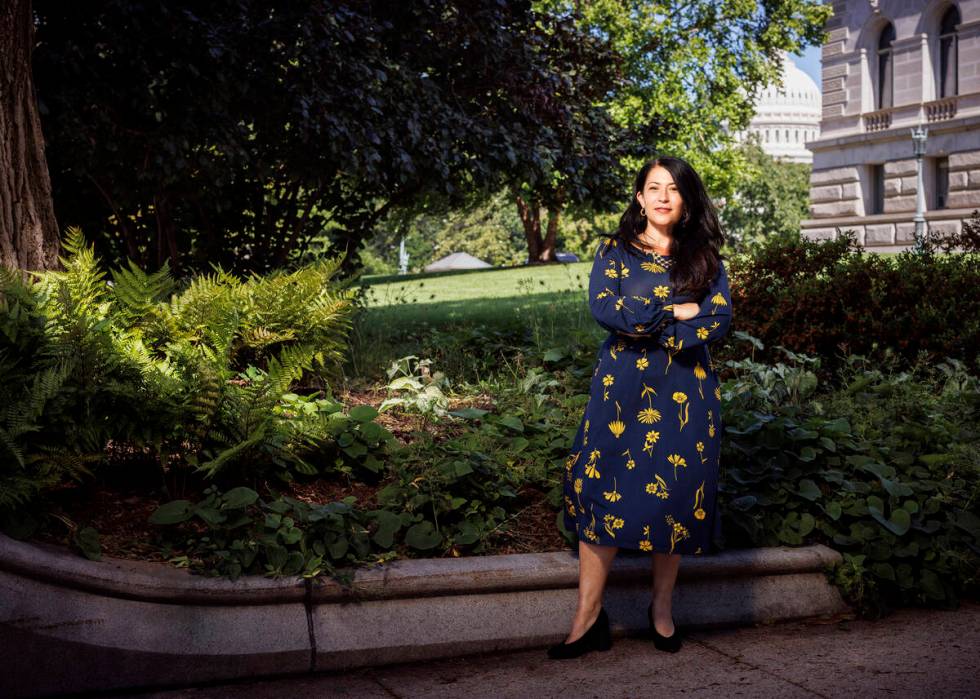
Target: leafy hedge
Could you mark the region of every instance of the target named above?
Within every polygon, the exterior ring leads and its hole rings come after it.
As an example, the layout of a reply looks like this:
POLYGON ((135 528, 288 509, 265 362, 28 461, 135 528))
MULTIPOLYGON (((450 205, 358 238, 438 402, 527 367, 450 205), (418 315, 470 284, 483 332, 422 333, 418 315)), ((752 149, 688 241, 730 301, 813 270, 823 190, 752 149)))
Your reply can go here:
POLYGON ((887 347, 912 364, 922 352, 934 362, 950 356, 976 367, 980 342, 980 255, 976 252, 945 254, 931 248, 922 253, 908 251, 892 256, 864 252, 856 242, 853 231, 845 231, 837 240, 773 239, 752 255, 734 259, 732 292, 736 327, 758 338, 767 346, 782 345, 792 350, 822 356, 825 368, 838 365, 846 355, 878 356, 887 347))
POLYGON ((722 385, 725 427, 722 457, 726 544, 740 546, 798 545, 817 541, 842 552, 845 563, 835 571, 835 580, 865 615, 876 616, 892 605, 927 604, 953 606, 965 590, 975 594, 980 587, 980 518, 977 514, 980 495, 980 381, 955 359, 934 366, 925 362, 907 370, 898 369, 894 357, 883 365, 852 356, 840 373, 843 389, 819 392, 815 371, 820 360, 783 350, 790 362, 764 366, 750 359, 727 363, 738 375, 722 385))

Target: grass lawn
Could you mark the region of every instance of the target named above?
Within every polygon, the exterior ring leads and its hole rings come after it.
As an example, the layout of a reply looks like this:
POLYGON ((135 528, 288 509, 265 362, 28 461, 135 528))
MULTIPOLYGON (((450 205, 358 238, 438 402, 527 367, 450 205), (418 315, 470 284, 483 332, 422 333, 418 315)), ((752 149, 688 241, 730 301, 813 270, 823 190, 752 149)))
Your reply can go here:
POLYGON ((395 359, 412 354, 433 359, 439 369, 456 378, 476 378, 474 367, 483 365, 503 347, 529 346, 541 349, 568 346, 578 337, 597 346, 605 334, 589 315, 586 297, 590 262, 428 274, 406 279, 386 277, 389 281, 374 281, 366 289, 367 310, 359 319, 352 334, 352 364, 349 375, 371 380, 381 379, 384 369, 395 359))
POLYGON ((573 291, 585 291, 591 266, 589 262, 456 271, 399 276, 364 277, 369 307, 378 308, 395 305, 419 303, 424 304, 472 299, 489 299, 524 296, 530 293, 573 291))

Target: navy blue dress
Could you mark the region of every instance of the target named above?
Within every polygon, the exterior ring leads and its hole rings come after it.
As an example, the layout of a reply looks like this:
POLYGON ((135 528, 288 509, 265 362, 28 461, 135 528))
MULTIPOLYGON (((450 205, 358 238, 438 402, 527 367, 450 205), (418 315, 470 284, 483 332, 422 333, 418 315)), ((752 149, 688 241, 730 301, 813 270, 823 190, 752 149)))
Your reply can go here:
POLYGON ((715 514, 722 429, 719 380, 707 346, 728 332, 732 310, 727 273, 723 264, 700 305, 698 316, 688 320, 675 319, 672 304, 698 300, 674 295, 669 275, 672 260, 611 237, 597 248, 589 281, 589 306, 594 319, 610 333, 598 351, 590 388, 590 397, 564 466, 564 527, 591 544, 676 554, 712 554, 720 534, 720 518, 715 514))

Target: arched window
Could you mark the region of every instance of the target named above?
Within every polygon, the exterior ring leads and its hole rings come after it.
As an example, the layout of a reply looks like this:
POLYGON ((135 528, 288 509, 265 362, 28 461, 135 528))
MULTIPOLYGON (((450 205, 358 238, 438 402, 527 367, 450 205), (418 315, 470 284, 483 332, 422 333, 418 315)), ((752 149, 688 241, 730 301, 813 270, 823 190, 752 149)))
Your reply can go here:
POLYGON ((878 67, 877 102, 876 109, 882 109, 893 106, 893 63, 892 44, 895 39, 895 32, 894 27, 890 22, 880 33, 877 51, 878 67))
POLYGON ((799 142, 800 140, 800 133, 798 129, 794 131, 796 132, 795 133, 794 138, 795 142, 799 142))
POLYGON ((939 48, 939 98, 958 94, 958 41, 956 27, 961 21, 959 12, 955 6, 951 6, 943 15, 940 25, 939 48))
POLYGON ((790 142, 789 135, 789 129, 787 129, 786 128, 785 133, 784 141, 788 143, 790 142))

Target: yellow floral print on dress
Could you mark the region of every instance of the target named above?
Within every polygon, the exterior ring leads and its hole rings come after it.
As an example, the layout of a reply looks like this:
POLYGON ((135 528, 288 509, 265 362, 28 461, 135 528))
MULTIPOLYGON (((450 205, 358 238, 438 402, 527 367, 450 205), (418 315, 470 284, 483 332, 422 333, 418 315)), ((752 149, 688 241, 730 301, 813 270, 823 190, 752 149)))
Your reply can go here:
POLYGON ((604 517, 604 529, 614 538, 616 537, 614 530, 622 528, 625 523, 624 519, 617 517, 612 514, 606 514, 604 517))
POLYGON ((679 405, 678 415, 679 423, 679 431, 682 431, 689 420, 689 402, 686 394, 682 392, 675 392, 672 397, 675 402, 679 405))
POLYGON ((660 437, 660 432, 651 430, 651 431, 646 432, 643 450, 652 456, 653 449, 660 437))
POLYGON ((673 553, 676 543, 688 537, 690 532, 680 523, 674 520, 672 516, 668 514, 665 518, 666 522, 671 528, 671 545, 669 553, 673 553))
POLYGON ((598 353, 590 377, 590 396, 581 421, 589 425, 576 433, 578 440, 568 452, 572 470, 563 479, 563 513, 567 530, 578 534, 586 543, 688 555, 709 551, 720 520, 713 511, 718 475, 716 466, 723 430, 718 370, 708 346, 728 332, 732 302, 724 276, 715 279, 693 318, 680 320, 672 315, 674 287, 668 275, 674 261, 612 244, 604 259, 597 254, 586 297, 593 316, 609 333, 598 353), (712 302, 720 292, 725 304, 712 302))
POLYGON ((665 367, 664 374, 667 374, 672 362, 674 356, 683 349, 683 340, 677 341, 676 342, 675 337, 671 336, 666 339, 667 361, 665 367))
POLYGON ((628 447, 627 450, 622 453, 622 455, 627 456, 627 460, 624 466, 629 470, 634 469, 636 465, 635 461, 630 453, 630 449, 628 447))
POLYGON ((590 453, 590 457, 585 466, 585 472, 588 477, 597 479, 601 477, 601 475, 597 468, 597 460, 600 455, 599 450, 594 450, 590 453))
POLYGON ((704 509, 702 509, 702 505, 704 498, 704 482, 703 480, 695 494, 694 512, 693 513, 695 518, 699 520, 704 520, 706 516, 704 509))
POLYGON ((637 368, 641 371, 645 370, 649 365, 649 361, 646 357, 646 351, 644 350, 643 356, 637 359, 635 363, 637 368))
POLYGON ((603 378, 602 382, 604 387, 603 394, 603 400, 606 401, 609 399, 609 392, 608 387, 614 384, 615 378, 612 374, 606 374, 603 378))
POLYGON ((603 494, 606 500, 612 502, 617 502, 622 498, 622 494, 618 492, 616 485, 616 479, 614 475, 613 481, 614 480, 613 491, 603 491, 603 494))
POLYGON ((654 408, 652 404, 652 397, 656 395, 656 391, 644 383, 641 393, 641 398, 645 396, 648 400, 648 407, 641 410, 638 414, 637 419, 644 424, 653 424, 660 421, 662 418, 660 411, 654 408))
POLYGON ((695 366, 693 371, 694 375, 698 381, 698 386, 699 394, 702 400, 704 399, 703 388, 702 382, 707 376, 706 372, 700 363, 701 362, 696 362, 695 366))
POLYGON ((717 292, 711 299, 713 305, 712 312, 712 316, 716 313, 718 306, 727 306, 728 304, 724 296, 721 292, 717 292))
POLYGON ((672 454, 667 457, 669 462, 674 468, 674 476, 675 482, 677 479, 677 467, 680 466, 686 468, 687 464, 685 458, 678 454, 672 454))
POLYGON ((655 495, 664 500, 669 499, 669 492, 665 480, 658 474, 654 474, 655 481, 646 484, 645 490, 649 494, 655 495))
POLYGON ((609 423, 608 426, 611 431, 618 439, 626 429, 625 423, 620 420, 620 413, 621 409, 618 401, 615 401, 617 415, 617 419, 609 423))

